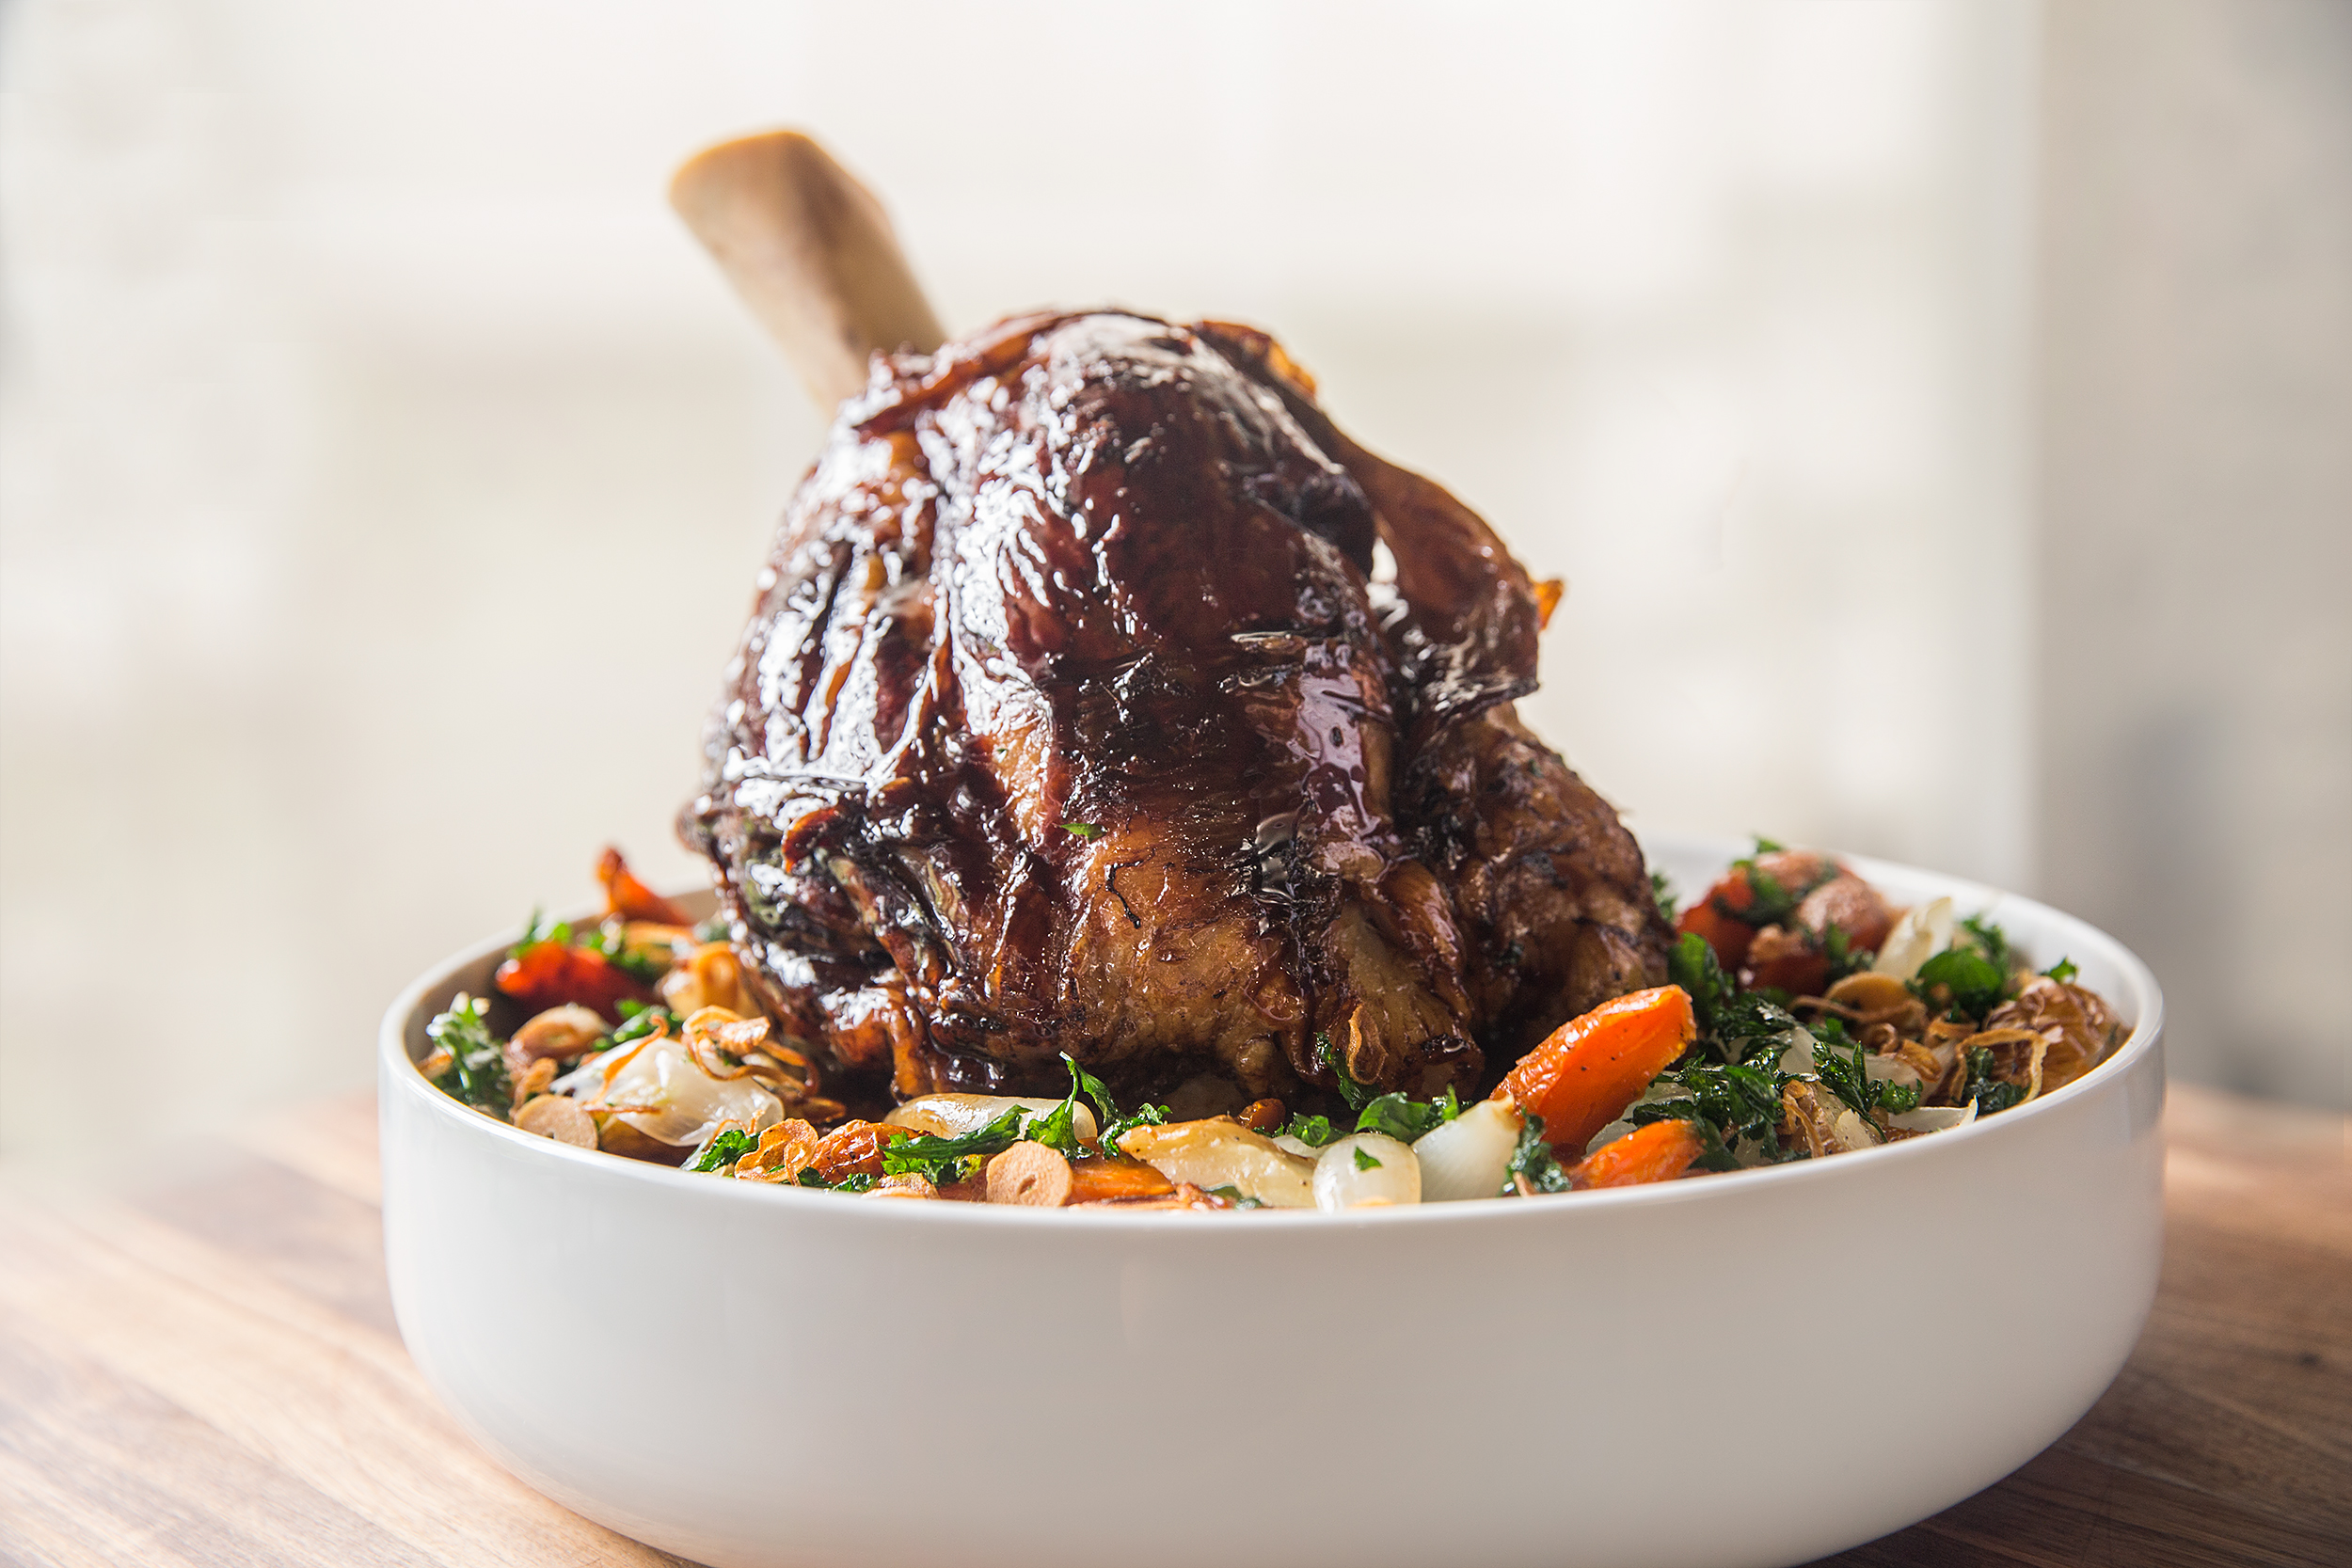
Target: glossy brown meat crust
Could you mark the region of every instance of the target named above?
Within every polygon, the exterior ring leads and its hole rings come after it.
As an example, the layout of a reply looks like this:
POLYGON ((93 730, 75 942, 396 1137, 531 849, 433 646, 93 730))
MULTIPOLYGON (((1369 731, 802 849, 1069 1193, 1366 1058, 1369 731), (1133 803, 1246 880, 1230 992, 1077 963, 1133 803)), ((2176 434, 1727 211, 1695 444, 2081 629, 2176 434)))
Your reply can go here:
POLYGON ((1188 1112, 1336 1086, 1317 1038, 1331 1041, 1359 1081, 1422 1093, 1480 1086, 1542 1032, 1609 995, 1662 980, 1665 942, 1638 849, 1611 809, 1518 722, 1510 701, 1534 685, 1537 592, 1486 525, 1436 485, 1364 453, 1328 425, 1307 380, 1262 333, 1106 312, 1015 319, 932 356, 880 364, 869 392, 843 406, 827 449, 795 500, 708 736, 705 791, 681 818, 688 840, 713 859, 737 942, 779 1028, 829 1069, 832 1092, 1061 1091, 1065 1050, 1127 1098, 1181 1099, 1188 1112), (1394 582, 1373 582, 1376 540, 1394 555, 1394 582))

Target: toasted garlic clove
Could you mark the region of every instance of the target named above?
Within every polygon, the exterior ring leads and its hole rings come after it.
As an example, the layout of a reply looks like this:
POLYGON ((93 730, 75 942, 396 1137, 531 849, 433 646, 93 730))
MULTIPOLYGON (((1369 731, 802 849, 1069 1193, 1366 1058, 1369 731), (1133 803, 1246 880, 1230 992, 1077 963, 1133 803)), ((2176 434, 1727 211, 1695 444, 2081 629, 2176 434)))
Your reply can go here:
POLYGON ((1466 1109, 1454 1120, 1441 1123, 1412 1146, 1420 1167, 1421 1202, 1437 1202, 1495 1197, 1502 1187, 1517 1142, 1525 1125, 1524 1117, 1509 1101, 1489 1099, 1466 1109))
POLYGON ((576 1101, 562 1095, 543 1095, 525 1103, 514 1116, 514 1125, 520 1131, 577 1148, 593 1149, 599 1146, 594 1120, 576 1101))
POLYGON ((511 1107, 516 1108, 548 1092, 557 1073, 555 1062, 551 1059, 540 1058, 532 1061, 512 1083, 511 1107))
MULTIPOLYGON (((886 1124, 943 1137, 961 1136, 990 1125, 1013 1107, 1019 1107, 1034 1116, 1052 1112, 1061 1101, 1036 1097, 1007 1097, 962 1093, 938 1093, 916 1098, 892 1109, 883 1119, 886 1124)), ((1074 1108, 1073 1130, 1079 1140, 1090 1142, 1098 1136, 1098 1126, 1092 1111, 1082 1102, 1074 1108)))
POLYGON ((1847 1151, 1855 1151, 1877 1146, 1882 1140, 1873 1126, 1865 1118, 1850 1108, 1841 1109, 1832 1123, 1830 1131, 1836 1141, 1847 1151))
POLYGON ((1119 1140, 1121 1151, 1154 1166, 1171 1180, 1210 1190, 1230 1187, 1241 1196, 1270 1207, 1312 1207, 1314 1202, 1311 1181, 1316 1163, 1292 1154, 1265 1137, 1229 1120, 1208 1119, 1133 1129, 1119 1140))
POLYGON ((871 1197, 934 1199, 938 1196, 936 1186, 928 1179, 917 1172, 881 1178, 865 1195, 871 1197))
POLYGON ((1067 1203, 1073 1186, 1073 1175, 1068 1161, 1056 1150, 1035 1142, 1021 1142, 992 1158, 986 1168, 986 1200, 990 1203, 1057 1208, 1067 1203))
POLYGON ((1955 924, 1952 900, 1947 895, 1906 911, 1881 947, 1870 972, 1906 982, 1914 978, 1926 960, 1948 945, 1955 924))
POLYGON ((1963 1106, 1942 1106, 1923 1107, 1888 1117, 1888 1126, 1909 1132, 1921 1133, 1939 1132, 1968 1125, 1977 1118, 1978 1107, 1973 1100, 1963 1106))
POLYGON ((1417 1204, 1421 1201, 1422 1179, 1419 1162, 1412 1148, 1390 1135, 1366 1132, 1342 1138, 1324 1148, 1317 1161, 1311 1184, 1317 1208, 1330 1212, 1360 1207, 1417 1204))
POLYGON ((509 1043, 513 1053, 519 1058, 558 1060, 577 1057, 611 1030, 602 1017, 592 1009, 577 1004, 567 1004, 540 1012, 516 1029, 509 1043))

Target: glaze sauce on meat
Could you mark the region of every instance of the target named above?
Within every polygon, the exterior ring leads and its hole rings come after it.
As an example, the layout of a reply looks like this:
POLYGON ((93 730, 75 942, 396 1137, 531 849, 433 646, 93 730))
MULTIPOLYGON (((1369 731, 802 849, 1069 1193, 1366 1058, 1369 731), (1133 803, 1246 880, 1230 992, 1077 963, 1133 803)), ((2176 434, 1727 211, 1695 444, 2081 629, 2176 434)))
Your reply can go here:
POLYGON ((1553 1026, 1613 995, 1663 982, 1668 941, 1637 846, 1608 806, 1518 721, 1548 599, 1478 517, 1433 483, 1367 454, 1330 426, 1307 379, 1268 338, 1244 328, 1100 312, 1019 317, 930 355, 881 362, 868 391, 846 404, 787 517, 707 736, 705 786, 680 826, 719 870, 723 909, 760 1003, 837 1096, 1061 1092, 1064 1051, 1132 1099, 1169 1100, 1192 1114, 1336 1089, 1335 1060, 1359 1083, 1422 1095, 1480 1088, 1553 1026), (1375 580, 1375 544, 1394 559, 1393 580, 1375 580))

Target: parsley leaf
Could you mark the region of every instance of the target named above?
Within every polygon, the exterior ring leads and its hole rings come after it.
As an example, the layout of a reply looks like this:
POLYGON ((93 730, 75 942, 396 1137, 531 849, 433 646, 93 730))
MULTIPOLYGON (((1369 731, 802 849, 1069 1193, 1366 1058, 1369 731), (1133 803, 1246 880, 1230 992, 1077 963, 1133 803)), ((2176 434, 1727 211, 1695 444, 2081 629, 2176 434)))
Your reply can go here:
POLYGON ((454 1099, 504 1121, 508 1118, 513 1093, 502 1042, 490 1033, 484 1003, 460 991, 452 1001, 449 1009, 434 1017, 426 1026, 427 1038, 449 1054, 450 1060, 430 1081, 454 1099))
POLYGON ((1351 1151, 1356 1168, 1359 1170, 1366 1170, 1382 1168, 1382 1162, 1359 1145, 1351 1151))
POLYGON ((1108 1098, 1098 1080, 1091 1079, 1066 1051, 1061 1056, 1072 1075, 1071 1086, 1063 1101, 1051 1111, 1031 1117, 1021 1129, 1021 1138, 1049 1147, 1068 1159, 1076 1159, 1084 1152, 1075 1131, 1075 1115, 1081 1091, 1100 1092, 1099 1104, 1108 1106, 1108 1098))
POLYGON ((1872 1078, 1867 1074, 1866 1048, 1847 1036, 1842 1022, 1831 1017, 1812 1025, 1818 1079, 1842 1101, 1866 1117, 1875 1109, 1898 1115, 1916 1108, 1921 1095, 1916 1085, 1872 1078))
POLYGON ((2069 959, 2062 957, 2057 963, 2041 973, 2043 976, 2062 984, 2071 984, 2079 973, 2078 968, 2069 959))
POLYGON ((1876 955, 1868 949, 1853 943, 1845 929, 1833 922, 1828 925, 1823 941, 1824 951, 1827 960, 1827 984, 1832 985, 1851 975, 1872 969, 1876 955))
POLYGON ((1678 913, 1676 892, 1671 879, 1661 871, 1652 870, 1649 875, 1652 898, 1658 909, 1661 918, 1670 929, 1677 925, 1678 913))
POLYGON ((1104 830, 1097 824, 1079 822, 1068 822, 1060 824, 1065 832, 1082 840, 1091 840, 1100 836, 1104 830))
POLYGON ((1314 1037, 1314 1045, 1317 1056, 1328 1066, 1334 1074, 1341 1092, 1351 1111, 1360 1112, 1375 1097, 1374 1089, 1359 1082, 1351 1076, 1342 1053, 1334 1047, 1328 1036, 1319 1032, 1314 1037))
POLYGON ((1691 996, 1702 1031, 1711 1031, 1724 1006, 1737 993, 1736 984, 1722 967, 1710 944, 1696 932, 1682 933, 1668 958, 1669 979, 1691 996))
POLYGON ((1083 1092, 1095 1107, 1098 1124, 1098 1146, 1104 1154, 1119 1154, 1119 1139, 1137 1127, 1166 1125, 1168 1114, 1166 1107, 1146 1103, 1131 1114, 1121 1115, 1104 1083, 1063 1053, 1073 1077, 1073 1095, 1083 1092))
POLYGON ((1119 1140, 1128 1132, 1139 1127, 1167 1125, 1168 1108, 1155 1104, 1144 1104, 1132 1114, 1113 1117, 1104 1124, 1099 1143, 1105 1153, 1119 1152, 1119 1140))
POLYGON ((1816 1023, 1811 1029, 1815 1043, 1816 1073, 1819 1081, 1856 1114, 1867 1118, 1876 1101, 1879 1085, 1869 1078, 1865 1062, 1867 1053, 1862 1045, 1847 1037, 1841 1021, 1830 1017, 1816 1023))
POLYGON ((691 1172, 703 1173, 718 1171, 757 1149, 758 1141, 755 1136, 739 1128, 725 1127, 705 1144, 686 1168, 691 1172))
POLYGON ((2007 978, 2003 969, 1972 948, 1953 945, 1921 964, 1911 989, 1924 998, 1938 985, 1945 987, 1954 1009, 1975 1019, 1983 1019, 2000 1003, 2007 978))
POLYGON ((1509 1196, 1528 1192, 1557 1193, 1571 1190, 1572 1180, 1555 1155, 1546 1136, 1543 1117, 1529 1114, 1507 1167, 1506 1180, 1497 1196, 1509 1196))
POLYGON ((2014 965, 2010 943, 2002 927, 1976 916, 1963 917, 1960 924, 1976 941, 1985 958, 2005 976, 2014 965))
POLYGON ((1325 1147, 1343 1135, 1325 1116, 1294 1114, 1278 1135, 1293 1137, 1314 1148, 1325 1147))
POLYGON ((1994 1077, 1994 1060, 1991 1048, 1979 1047, 1968 1052, 1966 1076, 1960 1099, 1963 1103, 1975 1101, 1979 1117, 1990 1116, 2012 1107, 2024 1100, 2025 1087, 1994 1077))
POLYGON ((619 922, 613 922, 597 927, 589 936, 576 940, 576 945, 599 954, 616 968, 642 984, 651 985, 666 974, 669 965, 668 958, 628 947, 619 922))
POLYGON ((870 1191, 877 1180, 868 1172, 852 1172, 837 1182, 828 1181, 815 1165, 803 1167, 794 1180, 798 1185, 817 1190, 836 1191, 855 1194, 870 1191))
POLYGON ((1399 1091, 1382 1094, 1360 1108, 1355 1131, 1383 1132, 1408 1146, 1443 1122, 1456 1118, 1460 1106, 1451 1085, 1444 1099, 1422 1102, 1413 1101, 1399 1091))
POLYGON ((627 1020, 607 1037, 604 1042, 605 1047, 628 1043, 657 1034, 665 1024, 674 1035, 679 1026, 677 1015, 664 1005, 648 1006, 626 1000, 618 1004, 627 1020))
POLYGON ((881 1150, 884 1172, 890 1175, 920 1174, 936 1182, 955 1180, 953 1173, 968 1156, 993 1156, 1022 1140, 1024 1121, 1036 1114, 1015 1104, 984 1127, 950 1138, 920 1133, 895 1137, 881 1150))

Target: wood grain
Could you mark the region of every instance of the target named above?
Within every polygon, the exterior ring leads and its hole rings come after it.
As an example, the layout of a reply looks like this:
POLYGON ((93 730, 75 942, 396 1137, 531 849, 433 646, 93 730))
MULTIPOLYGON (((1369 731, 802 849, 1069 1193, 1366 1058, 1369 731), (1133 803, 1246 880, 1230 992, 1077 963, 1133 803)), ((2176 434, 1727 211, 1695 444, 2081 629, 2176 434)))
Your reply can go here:
MULTIPOLYGON (((260 1125, 183 1165, 177 1180, 125 1193, 0 1196, 0 1560, 13 1564, 658 1564, 678 1560, 600 1528, 542 1498, 489 1463, 424 1388, 392 1326, 381 1255, 372 1102, 355 1099, 260 1125)), ((1919 1526, 1828 1560, 1838 1565, 1946 1568, 2226 1568, 2352 1563, 2352 1171, 2345 1119, 2176 1090, 2168 1112, 2168 1245, 2158 1301, 2137 1354, 2098 1406, 2060 1441, 2003 1482, 1919 1526)))

